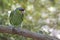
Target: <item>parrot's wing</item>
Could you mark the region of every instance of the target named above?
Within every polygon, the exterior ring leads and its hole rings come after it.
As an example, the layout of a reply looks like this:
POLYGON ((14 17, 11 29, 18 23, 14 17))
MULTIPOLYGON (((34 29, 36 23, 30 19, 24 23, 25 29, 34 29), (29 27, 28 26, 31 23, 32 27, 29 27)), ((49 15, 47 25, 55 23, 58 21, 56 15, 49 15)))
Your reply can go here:
POLYGON ((13 18, 14 12, 13 10, 10 14, 9 21, 10 19, 10 24, 12 24, 12 26, 14 21, 13 18))

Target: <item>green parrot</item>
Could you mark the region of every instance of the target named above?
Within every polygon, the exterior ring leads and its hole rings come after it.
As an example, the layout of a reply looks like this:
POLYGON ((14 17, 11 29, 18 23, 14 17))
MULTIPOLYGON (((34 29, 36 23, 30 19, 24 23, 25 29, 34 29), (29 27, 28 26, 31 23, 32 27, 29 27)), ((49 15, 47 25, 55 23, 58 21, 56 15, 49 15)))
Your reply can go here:
POLYGON ((24 9, 22 8, 16 8, 16 10, 12 11, 10 14, 9 21, 10 19, 10 24, 13 26, 17 26, 21 25, 22 22, 24 17, 24 9))

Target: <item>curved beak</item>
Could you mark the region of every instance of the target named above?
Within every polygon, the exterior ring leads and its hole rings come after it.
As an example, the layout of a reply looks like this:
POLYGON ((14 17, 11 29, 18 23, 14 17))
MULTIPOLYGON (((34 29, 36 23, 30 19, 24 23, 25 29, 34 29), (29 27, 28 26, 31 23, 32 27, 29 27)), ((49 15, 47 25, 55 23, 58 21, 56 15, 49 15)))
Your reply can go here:
POLYGON ((22 14, 25 14, 25 11, 22 11, 22 14))

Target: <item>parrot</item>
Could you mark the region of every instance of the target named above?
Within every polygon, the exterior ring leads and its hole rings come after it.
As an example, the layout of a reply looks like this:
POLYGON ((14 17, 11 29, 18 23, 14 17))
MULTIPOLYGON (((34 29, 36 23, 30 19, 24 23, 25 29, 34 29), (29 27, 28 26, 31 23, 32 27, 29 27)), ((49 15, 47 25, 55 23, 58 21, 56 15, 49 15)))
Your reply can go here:
POLYGON ((21 25, 22 22, 24 17, 24 8, 16 8, 15 10, 11 11, 9 18, 11 26, 12 25, 13 26, 17 26, 21 25))

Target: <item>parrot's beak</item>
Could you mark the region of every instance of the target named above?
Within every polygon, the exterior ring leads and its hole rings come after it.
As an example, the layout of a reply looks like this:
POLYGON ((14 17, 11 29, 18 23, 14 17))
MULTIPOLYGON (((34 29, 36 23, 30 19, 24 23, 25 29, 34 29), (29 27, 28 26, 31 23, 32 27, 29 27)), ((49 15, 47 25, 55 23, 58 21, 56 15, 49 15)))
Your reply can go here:
POLYGON ((25 11, 22 11, 22 14, 25 14, 25 11))

